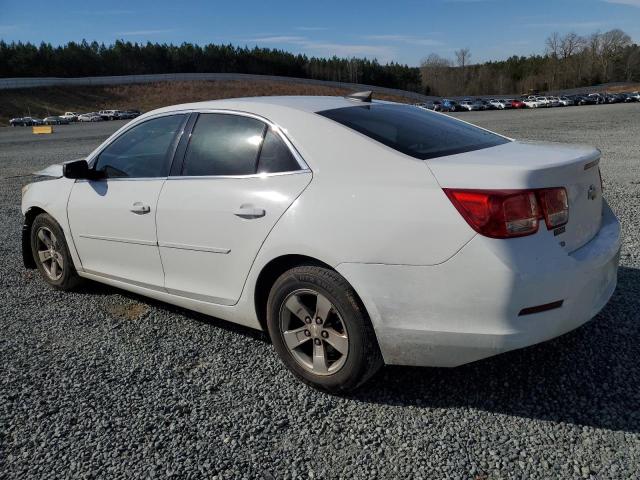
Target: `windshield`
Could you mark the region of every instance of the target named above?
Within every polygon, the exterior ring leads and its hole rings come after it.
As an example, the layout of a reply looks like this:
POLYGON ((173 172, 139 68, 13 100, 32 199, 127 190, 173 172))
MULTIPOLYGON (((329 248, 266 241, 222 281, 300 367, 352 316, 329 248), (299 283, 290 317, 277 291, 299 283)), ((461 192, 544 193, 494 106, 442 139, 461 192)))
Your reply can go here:
POLYGON ((422 160, 492 147, 510 142, 503 137, 444 115, 407 105, 391 104, 371 104, 320 111, 318 114, 335 121, 389 147, 400 152, 422 160))

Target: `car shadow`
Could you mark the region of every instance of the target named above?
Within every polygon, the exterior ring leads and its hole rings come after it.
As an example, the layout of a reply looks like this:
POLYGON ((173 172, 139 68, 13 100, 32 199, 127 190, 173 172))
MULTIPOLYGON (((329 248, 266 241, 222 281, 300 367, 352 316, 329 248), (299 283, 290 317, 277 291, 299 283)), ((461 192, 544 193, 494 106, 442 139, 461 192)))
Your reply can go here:
POLYGON ((386 367, 352 397, 364 402, 401 406, 411 405, 435 408, 454 408, 473 409, 546 421, 560 422, 630 432, 640 432, 640 297, 640 269, 620 267, 617 290, 607 306, 591 321, 574 331, 550 341, 452 369, 438 368, 386 367))
MULTIPOLYGON (((385 405, 473 409, 519 417, 631 432, 640 432, 640 293, 640 269, 620 267, 616 292, 606 307, 591 321, 574 331, 550 341, 451 369, 439 368, 387 366, 359 390, 349 396, 351 400, 385 405)), ((95 282, 87 282, 76 293, 96 295, 121 295, 217 328, 221 328, 264 343, 270 341, 265 333, 95 282)))
POLYGON ((133 301, 142 303, 164 311, 184 316, 186 318, 242 335, 248 338, 254 339, 266 343, 270 343, 270 339, 265 332, 257 330, 204 314, 190 310, 122 289, 94 281, 86 281, 74 290, 74 294, 85 295, 106 296, 119 295, 133 301))

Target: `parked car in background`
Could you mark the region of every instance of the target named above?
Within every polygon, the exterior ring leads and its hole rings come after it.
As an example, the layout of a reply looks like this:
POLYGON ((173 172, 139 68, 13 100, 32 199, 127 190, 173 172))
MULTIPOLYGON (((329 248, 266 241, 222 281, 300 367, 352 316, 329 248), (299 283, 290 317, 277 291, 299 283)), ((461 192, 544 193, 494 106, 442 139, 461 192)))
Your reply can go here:
POLYGON ((513 108, 511 103, 511 99, 499 99, 497 100, 503 104, 505 109, 509 109, 513 108))
POLYGON ((9 120, 9 125, 12 126, 30 126, 34 125, 33 119, 34 118, 26 116, 28 117, 19 117, 13 118, 9 120))
POLYGON ((61 124, 67 125, 71 122, 65 118, 60 116, 51 116, 44 118, 43 123, 46 125, 63 125, 61 124))
POLYGON ((569 96, 569 98, 570 98, 574 101, 575 105, 581 106, 586 105, 595 105, 598 103, 596 98, 595 97, 578 94, 577 95, 569 96))
POLYGON ((88 113, 82 114, 78 116, 78 121, 81 122, 92 122, 103 121, 103 117, 96 112, 90 112, 88 113))
POLYGON ((606 102, 604 95, 599 93, 591 93, 587 95, 589 98, 593 99, 596 104, 602 104, 606 102))
POLYGON ((627 94, 627 97, 632 99, 632 101, 640 101, 640 92, 636 91, 637 92, 634 92, 627 94))
POLYGON ((301 381, 324 390, 342 393, 360 387, 385 364, 453 367, 554 338, 581 326, 600 312, 615 292, 621 243, 621 225, 603 197, 598 166, 601 152, 591 147, 516 141, 450 117, 407 105, 334 97, 262 97, 220 100, 167 107, 148 113, 116 132, 85 158, 63 164, 58 178, 31 183, 22 189, 22 254, 25 267, 37 270, 45 283, 60 290, 69 290, 86 278, 266 332, 284 365, 301 381))
POLYGON ((570 106, 574 105, 574 101, 570 98, 566 96, 561 96, 560 98, 559 96, 559 101, 562 105, 563 106, 570 106))
POLYGON ((535 96, 534 99, 538 102, 538 106, 546 108, 551 106, 551 102, 549 100, 546 96, 535 96))
POLYGON ((414 104, 417 106, 424 109, 435 111, 440 111, 441 107, 441 102, 437 101, 430 101, 432 100, 422 103, 414 104))
POLYGON ((452 112, 459 111, 463 110, 459 103, 453 100, 449 99, 443 99, 442 102, 441 111, 446 112, 452 112))
POLYGON ((522 108, 526 108, 526 104, 521 100, 517 99, 509 99, 511 100, 507 100, 511 103, 512 108, 520 109, 522 108))
POLYGON ((468 111, 474 111, 480 110, 480 109, 479 105, 475 103, 475 101, 466 99, 468 100, 463 100, 460 104, 461 108, 468 111))
POLYGON ((128 111, 120 111, 118 115, 118 119, 123 120, 131 119, 135 118, 140 115, 140 112, 134 111, 130 111, 126 110, 128 111))
POLYGON ((524 103, 527 108, 538 108, 541 106, 541 102, 538 101, 537 97, 533 96, 530 96, 522 98, 522 102, 524 103))
POLYGON ((31 120, 32 120, 32 125, 36 126, 45 124, 44 123, 43 120, 38 118, 33 117, 31 120))
POLYGON ((120 119, 120 114, 122 113, 118 110, 101 110, 97 113, 104 119, 102 120, 115 120, 120 119))
POLYGON ((64 118, 70 122, 76 122, 78 119, 79 114, 75 112, 65 112, 62 116, 61 114, 61 118, 64 118))
POLYGON ((548 102, 550 107, 556 107, 565 106, 560 101, 559 97, 555 96, 547 96, 546 98, 548 102))
POLYGON ((506 108, 505 103, 502 101, 498 99, 491 99, 487 102, 495 109, 500 109, 502 110, 506 108))

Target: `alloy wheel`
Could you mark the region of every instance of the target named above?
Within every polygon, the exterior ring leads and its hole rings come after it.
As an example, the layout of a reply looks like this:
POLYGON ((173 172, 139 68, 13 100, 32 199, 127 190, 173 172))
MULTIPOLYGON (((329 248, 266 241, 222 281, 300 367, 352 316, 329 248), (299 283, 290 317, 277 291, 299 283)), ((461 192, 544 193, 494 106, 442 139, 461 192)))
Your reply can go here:
POLYGON ((281 306, 279 320, 280 333, 289 352, 298 364, 306 370, 317 375, 328 375, 336 373, 344 366, 349 352, 349 340, 346 324, 334 306, 328 298, 319 292, 307 288, 294 291, 287 296, 281 306))
POLYGON ((37 232, 36 236, 37 240, 37 250, 38 258, 46 274, 51 280, 56 281, 62 277, 64 272, 64 258, 61 252, 61 247, 52 231, 46 227, 40 227, 37 232))

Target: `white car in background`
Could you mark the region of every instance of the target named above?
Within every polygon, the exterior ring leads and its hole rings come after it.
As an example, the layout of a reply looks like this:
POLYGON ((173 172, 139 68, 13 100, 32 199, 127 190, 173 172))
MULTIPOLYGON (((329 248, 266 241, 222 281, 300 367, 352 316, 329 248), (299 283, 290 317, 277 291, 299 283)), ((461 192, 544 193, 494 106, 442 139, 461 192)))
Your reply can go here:
POLYGON ((86 158, 47 170, 57 178, 23 187, 23 256, 26 267, 38 269, 46 282, 59 289, 73 289, 84 277, 257 329, 267 330, 282 361, 300 380, 328 391, 346 391, 360 386, 384 364, 452 367, 556 337, 590 320, 605 306, 615 289, 621 240, 619 222, 604 200, 598 164, 601 152, 589 147, 516 141, 439 113, 400 104, 372 101, 369 92, 348 97, 270 97, 220 100, 167 107, 144 114, 118 130, 86 158))
POLYGON ((550 107, 551 105, 551 103, 547 97, 543 96, 534 96, 535 100, 538 102, 538 106, 541 107, 550 107))
POLYGON ((103 118, 96 112, 89 112, 91 113, 80 114, 78 117, 77 121, 80 122, 94 122, 103 121, 103 118))
POLYGON ((78 116, 81 115, 75 112, 65 112, 62 116, 61 114, 61 118, 65 119, 70 122, 74 122, 78 120, 78 116))
POLYGON ((464 109, 468 111, 475 111, 480 110, 480 106, 479 105, 476 101, 470 100, 465 100, 461 102, 460 101, 460 106, 464 109))
POLYGON ((561 96, 558 100, 562 106, 572 106, 576 103, 573 100, 565 96, 561 96))
POLYGON ((524 97, 523 96, 522 101, 526 106, 528 108, 537 108, 543 105, 542 104, 535 96, 530 96, 528 97, 524 97))
POLYGON ((546 97, 551 107, 555 107, 564 106, 562 102, 560 101, 559 97, 553 96, 549 96, 547 97, 546 97))
POLYGON ((499 109, 504 109, 506 108, 505 105, 504 101, 503 101, 496 99, 491 99, 490 101, 489 99, 489 104, 493 106, 494 108, 499 109))

